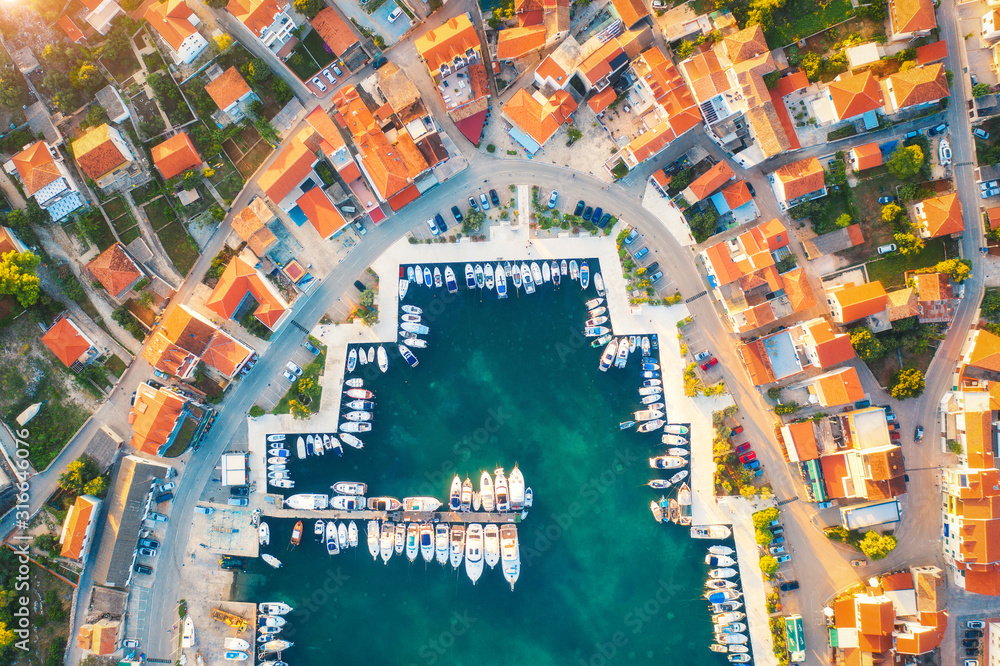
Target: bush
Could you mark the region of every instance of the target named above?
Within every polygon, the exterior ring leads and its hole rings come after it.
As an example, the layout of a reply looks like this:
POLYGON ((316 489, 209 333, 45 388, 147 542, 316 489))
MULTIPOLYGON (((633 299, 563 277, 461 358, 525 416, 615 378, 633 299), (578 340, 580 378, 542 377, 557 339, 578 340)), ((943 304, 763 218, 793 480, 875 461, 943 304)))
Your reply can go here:
POLYGON ((919 369, 913 368, 904 368, 893 375, 890 384, 890 393, 893 398, 900 400, 910 398, 919 397, 924 392, 925 386, 925 379, 923 374, 919 369))
POLYGON ((486 148, 487 152, 492 154, 496 151, 496 147, 494 144, 490 143, 491 144, 488 144, 486 148))
POLYGON ((802 407, 797 402, 793 401, 792 402, 779 404, 775 406, 774 411, 775 415, 789 415, 798 411, 802 407))
POLYGON ((774 557, 770 555, 765 555, 759 559, 759 566, 762 573, 766 578, 772 577, 777 571, 780 565, 774 557))
POLYGON ((255 418, 262 416, 266 413, 263 409, 257 405, 253 405, 249 410, 248 415, 255 418))
POLYGON ((770 525, 773 522, 779 518, 779 511, 777 507, 770 507, 768 508, 754 513, 752 517, 754 526, 759 530, 766 530, 770 525))
POLYGON ((868 557, 874 561, 881 560, 888 556, 891 551, 896 547, 897 541, 895 537, 891 535, 882 535, 872 530, 866 533, 864 537, 858 545, 859 549, 868 557))

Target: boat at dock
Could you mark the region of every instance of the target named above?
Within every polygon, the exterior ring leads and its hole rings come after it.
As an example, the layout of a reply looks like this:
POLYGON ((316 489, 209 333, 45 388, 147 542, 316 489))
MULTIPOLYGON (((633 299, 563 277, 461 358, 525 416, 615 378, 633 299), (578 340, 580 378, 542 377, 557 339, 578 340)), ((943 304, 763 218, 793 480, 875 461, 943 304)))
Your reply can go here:
POLYGON ((531 276, 536 286, 540 286, 543 282, 543 274, 537 262, 532 262, 530 265, 531 276))
POLYGON ((687 460, 678 456, 671 456, 660 456, 649 458, 649 467, 656 469, 673 469, 680 468, 687 465, 687 460))
POLYGON ((611 329, 607 327, 603 326, 597 326, 595 327, 585 327, 583 332, 585 337, 596 337, 610 333, 611 329))
POLYGON ((640 424, 637 428, 637 432, 651 432, 656 430, 664 425, 664 421, 660 419, 650 421, 640 424))
POLYGON ((562 276, 568 276, 568 271, 567 262, 564 258, 560 263, 560 272, 562 276))
POLYGON ((588 310, 592 310, 600 306, 604 302, 604 298, 593 298, 585 302, 585 306, 588 310))
POLYGON ((448 524, 439 523, 435 527, 435 556, 438 562, 443 565, 448 562, 450 551, 450 532, 448 524))
POLYGON ((434 287, 438 288, 442 287, 443 283, 442 279, 442 275, 439 267, 435 267, 433 271, 433 277, 434 287))
POLYGON ((730 663, 747 663, 751 661, 751 658, 749 654, 730 654, 726 656, 730 663))
POLYGON ((473 486, 470 478, 466 477, 462 484, 460 498, 460 506, 462 511, 470 511, 472 506, 473 494, 473 486))
POLYGON ((259 545, 269 545, 270 538, 269 527, 267 523, 262 521, 258 528, 258 533, 259 545))
POLYGON ((553 260, 551 263, 551 275, 552 281, 555 286, 559 286, 561 281, 561 277, 559 268, 556 262, 553 260))
POLYGON ((508 491, 510 503, 510 507, 512 511, 520 511, 524 505, 524 501, 525 485, 523 476, 516 463, 508 478, 508 491))
POLYGON ((736 600, 742 595, 736 588, 727 588, 725 589, 712 589, 705 593, 705 598, 711 603, 720 603, 731 600, 736 600))
POLYGON ((325 522, 321 519, 317 519, 314 523, 314 535, 318 541, 322 541, 324 534, 325 522))
POLYGON ((596 348, 606 345, 613 337, 609 332, 607 334, 600 336, 591 342, 591 347, 596 348))
POLYGON ((496 289, 497 289, 498 297, 502 299, 507 298, 507 293, 506 274, 502 266, 498 264, 495 271, 496 289))
POLYGON ((709 571, 709 576, 712 578, 722 578, 726 579, 735 577, 738 573, 736 569, 725 567, 727 568, 721 568, 713 569, 709 571))
POLYGON ((628 348, 628 341, 627 337, 622 337, 619 342, 617 352, 617 356, 615 362, 615 367, 622 368, 626 367, 629 353, 628 348))
POLYGON ((354 435, 344 432, 346 433, 340 433, 339 436, 340 440, 345 444, 354 448, 359 449, 363 448, 363 442, 359 438, 354 435))
POLYGON ((522 520, 526 519, 528 513, 528 509, 532 507, 533 503, 533 490, 528 486, 525 490, 524 498, 524 502, 523 509, 521 513, 521 518, 522 520))
POLYGON ((643 387, 638 390, 639 395, 642 396, 658 395, 662 394, 662 386, 655 386, 643 387))
POLYGON ((551 282, 551 273, 549 264, 546 262, 542 262, 541 267, 541 274, 543 282, 551 282))
POLYGON ((303 531, 303 524, 301 520, 298 520, 294 526, 290 539, 290 543, 292 546, 296 546, 300 544, 303 531))
POLYGON ((590 317, 598 317, 607 314, 607 308, 603 306, 599 306, 589 310, 588 313, 590 317))
POLYGON ((373 520, 369 520, 367 524, 366 533, 367 545, 370 553, 374 559, 377 559, 379 552, 379 526, 377 521, 373 520))
POLYGON ((434 559, 434 538, 432 526, 428 523, 424 523, 419 526, 420 549, 422 558, 429 563, 434 559))
POLYGON ((600 360, 599 369, 602 371, 607 371, 611 366, 614 360, 617 349, 617 339, 612 339, 608 344, 604 351, 600 360))
POLYGON ((444 273, 446 287, 449 293, 457 293, 458 290, 456 278, 454 271, 450 266, 446 266, 444 273))
MULTIPOLYGON (((720 613, 713 616, 713 623, 717 625, 725 625, 737 622, 744 619, 746 617, 744 613, 735 611, 730 611, 728 612, 720 613)), ((739 633, 738 631, 733 633, 739 633)))
POLYGON ((461 511, 461 504, 462 482, 460 476, 456 474, 453 479, 450 487, 449 496, 449 509, 452 511, 461 511))
POLYGON ((712 604, 714 613, 723 613, 738 610, 743 607, 742 602, 736 601, 727 601, 717 604, 712 604))
POLYGON ((689 445, 689 441, 687 438, 677 435, 670 434, 666 434, 661 437, 661 443, 666 445, 685 446, 689 445))
POLYGON ((344 386, 351 388, 362 388, 364 379, 360 378, 352 378, 344 380, 344 386))
POLYGON ((648 379, 643 381, 642 388, 657 387, 662 387, 662 379, 648 379))
POLYGON ((436 498, 427 496, 404 497, 402 501, 404 511, 419 512, 431 512, 435 511, 442 506, 442 502, 436 498))
POLYGON ((358 353, 358 361, 359 365, 365 365, 368 363, 366 351, 362 348, 359 348, 358 353))
POLYGON ((418 360, 410 350, 407 346, 401 345, 397 345, 400 353, 410 366, 411 367, 416 367, 418 364, 418 360))
POLYGON ((344 403, 343 408, 350 410, 365 410, 369 411, 373 409, 375 405, 374 401, 364 400, 352 400, 344 403))
MULTIPOLYGON (((650 500, 650 509, 656 522, 663 522, 664 516, 660 501, 654 500, 650 500)), ((661 496, 661 501, 664 499, 661 496)))
POLYGON ((377 350, 377 359, 378 365, 380 369, 383 373, 387 372, 388 368, 388 357, 384 347, 380 345, 377 350))
POLYGON ((596 272, 593 277, 595 288, 597 292, 600 297, 605 297, 605 290, 603 278, 600 272, 596 272))
POLYGON ((481 474, 479 492, 483 509, 488 512, 492 512, 495 507, 495 498, 493 482, 491 475, 484 470, 481 474))
POLYGON ((401 278, 398 283, 398 298, 401 302, 405 297, 407 293, 409 285, 409 281, 401 278))
POLYGON ((340 545, 338 540, 336 524, 332 520, 327 523, 325 533, 325 543, 328 554, 332 556, 340 553, 340 545))
POLYGON ((269 554, 265 554, 260 555, 264 562, 276 569, 282 567, 282 563, 275 557, 269 554))
POLYGON ((732 535, 732 531, 728 526, 720 525, 709 525, 705 526, 691 526, 690 533, 691 538, 712 539, 726 539, 732 535))
POLYGON ((419 307, 414 305, 403 305, 401 309, 408 314, 413 314, 418 315, 422 314, 423 310, 419 307))
POLYGON ((372 424, 369 422, 348 421, 340 424, 339 429, 344 432, 351 433, 369 432, 372 428, 372 424))
POLYGON ((520 290, 522 286, 522 279, 520 270, 516 263, 513 267, 506 263, 505 268, 505 273, 510 276, 515 289, 520 290))
POLYGON ((475 586, 475 584, 481 576, 483 569, 483 525, 475 523, 468 526, 466 538, 465 563, 466 567, 466 573, 475 586))
POLYGON ((483 546, 485 562, 492 570, 500 560, 501 555, 500 538, 500 529, 498 525, 493 523, 485 525, 483 533, 483 546))
POLYGON ((355 511, 364 510, 365 506, 365 498, 353 495, 340 495, 330 498, 329 504, 331 509, 343 511, 355 511))
POLYGON ((329 496, 324 494, 297 494, 288 497, 282 502, 285 508, 304 510, 322 510, 327 508, 329 500, 329 496))
POLYGON ((452 567, 456 569, 460 566, 464 555, 465 543, 465 526, 461 524, 456 524, 451 527, 450 540, 450 562, 452 567))
POLYGON ((394 534, 394 550, 397 555, 401 555, 404 553, 406 537, 406 523, 400 522, 395 525, 394 534))
POLYGON ((424 275, 422 267, 418 263, 414 269, 415 283, 419 286, 424 286, 424 275))
MULTIPOLYGON (((726 589, 733 589, 737 588, 737 584, 735 582, 721 579, 706 580, 706 587, 711 590, 726 589)), ((721 603, 720 601, 715 603, 721 603)))
MULTIPOLYGON (((293 610, 293 607, 286 603, 282 602, 262 602, 258 604, 258 611, 263 614, 270 615, 285 615, 293 610)), ((241 639, 233 639, 237 641, 241 639)))
POLYGON ((392 497, 384 496, 382 497, 375 497, 369 498, 367 502, 369 510, 380 511, 396 511, 402 508, 402 504, 399 499, 392 497))
POLYGON ((494 487, 496 510, 499 512, 506 512, 510 510, 510 502, 508 484, 503 468, 497 468, 494 473, 495 475, 494 487))
POLYGON ((535 292, 536 288, 530 268, 526 264, 522 263, 520 268, 522 280, 525 290, 527 294, 532 294, 535 292))
POLYGON ((403 344, 410 347, 415 348, 426 348, 428 343, 424 340, 417 337, 413 334, 406 334, 403 340, 403 344))
POLYGON ((401 330, 419 335, 425 335, 429 333, 429 328, 425 325, 415 322, 404 321, 400 325, 401 330))
POLYGON ((516 526, 512 524, 505 524, 500 527, 501 564, 504 575, 513 590, 515 584, 519 576, 520 570, 520 562, 518 536, 516 526))
POLYGON ((247 661, 249 658, 248 654, 242 651, 231 650, 227 650, 224 654, 224 659, 228 661, 247 661))
POLYGON ((475 286, 482 290, 485 285, 485 278, 483 270, 481 264, 477 263, 474 267, 475 286))
POLYGON ((260 648, 263 653, 268 653, 275 652, 279 653, 292 647, 295 644, 286 640, 272 640, 263 644, 260 648))
POLYGON ((407 558, 410 562, 414 562, 419 552, 419 529, 417 523, 408 523, 406 531, 406 541, 405 550, 407 558))
POLYGON ((608 321, 608 316, 598 316, 587 320, 585 324, 586 327, 594 327, 602 325, 608 321))
POLYGON ((464 268, 465 276, 467 283, 467 288, 472 289, 476 287, 476 280, 475 273, 473 269, 472 265, 467 263, 464 268))
POLYGON ((586 261, 582 261, 580 268, 580 279, 581 287, 584 291, 588 288, 590 280, 590 272, 588 264, 586 261))
POLYGON ((708 554, 705 559, 705 563, 713 567, 731 567, 736 565, 736 560, 728 556, 720 555, 716 555, 708 554))
POLYGON ((488 263, 483 267, 485 287, 488 290, 493 290, 494 286, 494 273, 493 269, 492 264, 488 263))
POLYGON ((379 549, 382 561, 387 564, 393 553, 394 541, 394 526, 391 522, 385 521, 381 527, 381 532, 379 540, 379 549))
POLYGON ((578 264, 576 260, 571 260, 569 264, 569 273, 571 280, 576 281, 580 279, 580 273, 578 264))
POLYGON ((345 395, 353 399, 370 399, 374 397, 374 393, 372 391, 358 387, 353 387, 344 391, 345 395))
POLYGON ((296 445, 296 454, 297 458, 301 460, 307 458, 307 452, 305 440, 302 436, 297 438, 296 445))
POLYGON ((681 435, 685 435, 689 434, 689 429, 685 426, 677 424, 668 424, 664 429, 664 433, 668 434, 681 435))
MULTIPOLYGON (((745 634, 738 634, 720 633, 715 635, 715 640, 720 643, 725 644, 743 644, 749 641, 745 634)), ((729 655, 733 657, 738 655, 729 655)))
POLYGON ((373 417, 373 413, 366 411, 353 411, 345 413, 343 416, 348 420, 351 421, 361 422, 364 421, 371 421, 373 417))
POLYGON ((343 550, 348 547, 348 530, 346 525, 342 522, 337 524, 337 535, 339 547, 343 550))
POLYGON ((645 396, 641 399, 641 404, 648 405, 656 403, 662 399, 662 393, 657 393, 645 396))
POLYGON ((662 418, 665 414, 663 411, 654 409, 646 409, 633 412, 633 419, 640 422, 645 421, 651 421, 662 418))

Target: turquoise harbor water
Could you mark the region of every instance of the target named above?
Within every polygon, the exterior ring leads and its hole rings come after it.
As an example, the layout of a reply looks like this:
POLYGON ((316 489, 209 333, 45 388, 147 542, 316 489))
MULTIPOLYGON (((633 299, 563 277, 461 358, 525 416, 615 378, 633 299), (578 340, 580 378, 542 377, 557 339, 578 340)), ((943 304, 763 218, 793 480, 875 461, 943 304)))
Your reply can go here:
POLYGON ((480 470, 518 465, 534 494, 534 506, 519 527, 522 572, 512 593, 498 566, 485 570, 476 587, 460 569, 394 555, 387 566, 368 555, 362 521, 359 547, 331 558, 312 537, 312 521, 306 521, 302 544, 292 551, 287 547, 293 521, 269 519, 272 544, 264 549, 282 559, 285 567, 276 571, 256 560, 238 582, 239 600, 283 600, 296 607, 282 636, 296 644, 282 656, 292 666, 339 664, 491 665, 726 664, 725 656, 707 650, 712 637, 710 610, 701 595, 708 568, 703 559, 709 542, 689 539, 686 528, 654 523, 647 504, 660 495, 642 484, 670 474, 650 471, 647 460, 660 436, 618 431, 618 423, 640 407, 636 390, 641 384, 638 353, 624 370, 598 371, 599 352, 580 336, 587 313, 583 303, 596 295, 592 283, 587 293, 566 280, 559 289, 547 284, 532 296, 512 294, 504 301, 466 289, 459 270, 459 294, 412 285, 405 302, 421 306, 430 329, 428 349, 415 350, 420 366, 410 369, 390 344, 390 371, 383 376, 374 366, 361 366, 356 373, 376 395, 374 431, 361 435, 366 448, 291 464, 297 492, 330 492, 329 484, 340 479, 367 482, 370 495, 433 495, 445 500, 455 471, 478 482, 480 470))

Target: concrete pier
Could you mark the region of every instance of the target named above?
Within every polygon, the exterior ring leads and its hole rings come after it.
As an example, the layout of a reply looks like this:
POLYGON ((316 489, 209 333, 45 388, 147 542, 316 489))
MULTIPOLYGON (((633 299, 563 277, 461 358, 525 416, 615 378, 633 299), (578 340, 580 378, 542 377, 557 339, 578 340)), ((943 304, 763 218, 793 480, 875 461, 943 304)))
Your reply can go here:
POLYGON ((371 510, 347 511, 327 509, 323 510, 309 510, 285 508, 271 508, 264 506, 262 509, 263 517, 335 520, 347 520, 366 521, 370 520, 399 522, 430 523, 464 523, 499 524, 520 522, 520 512, 462 512, 444 511, 422 512, 400 510, 396 511, 375 511, 371 510))

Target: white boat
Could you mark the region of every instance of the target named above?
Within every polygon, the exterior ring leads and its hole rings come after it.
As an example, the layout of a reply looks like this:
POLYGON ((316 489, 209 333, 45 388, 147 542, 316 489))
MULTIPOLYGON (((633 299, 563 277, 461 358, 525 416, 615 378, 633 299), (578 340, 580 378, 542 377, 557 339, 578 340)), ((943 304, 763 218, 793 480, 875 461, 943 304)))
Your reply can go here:
POLYGON ((375 347, 369 347, 367 353, 367 363, 372 365, 375 361, 375 356, 376 352, 375 347))
POLYGON ((468 526, 466 538, 465 560, 466 572, 471 581, 475 584, 481 576, 483 569, 483 526, 480 524, 472 524, 468 526))
POLYGON ((286 470, 282 469, 283 470, 269 470, 267 477, 270 480, 283 480, 290 479, 290 472, 286 470))
POLYGON ((317 519, 314 523, 314 535, 318 540, 322 541, 325 531, 325 521, 321 519, 317 519))
POLYGON ((338 554, 341 550, 337 535, 337 528, 335 523, 332 520, 327 523, 325 533, 325 542, 328 554, 332 556, 338 554))
POLYGON ((636 428, 637 432, 651 432, 656 430, 664 425, 664 421, 660 419, 649 421, 641 424, 636 428))
POLYGON ((627 337, 622 337, 619 342, 616 359, 615 363, 616 367, 622 368, 626 367, 628 358, 628 341, 627 337))
POLYGON ((365 421, 371 421, 374 415, 370 412, 364 411, 352 411, 344 414, 344 418, 350 421, 354 421, 358 422, 365 421))
POLYGON ((485 288, 488 290, 492 290, 494 287, 494 273, 493 268, 491 264, 487 263, 484 268, 485 288))
POLYGON ((747 663, 751 661, 750 654, 731 654, 727 655, 727 658, 730 663, 747 663))
POLYGON ((720 525, 710 525, 706 526, 692 526, 690 530, 690 538, 714 539, 719 540, 728 538, 732 535, 732 531, 728 526, 720 525))
POLYGON ((664 433, 670 434, 681 435, 686 435, 689 433, 689 429, 685 426, 677 424, 669 424, 664 429, 664 433))
POLYGON ((406 538, 406 546, 405 548, 407 557, 411 563, 415 560, 419 552, 419 529, 416 523, 410 523, 407 525, 406 538))
POLYGON ((452 567, 457 569, 460 565, 464 556, 465 542, 465 526, 461 524, 456 524, 451 527, 450 542, 450 562, 452 567))
POLYGON ((537 262, 532 262, 530 265, 530 270, 531 276, 535 286, 540 286, 543 282, 543 275, 537 262))
POLYGON ((460 506, 462 511, 470 511, 472 506, 473 494, 473 486, 470 478, 466 477, 462 484, 460 499, 460 506))
POLYGON ((748 642, 747 636, 743 634, 716 634, 715 639, 717 642, 725 644, 742 644, 748 642))
POLYGON ((359 365, 365 365, 368 363, 367 354, 363 348, 358 348, 358 361, 359 365))
POLYGON ((407 346, 401 345, 397 345, 400 353, 410 366, 411 367, 416 367, 418 364, 418 359, 414 355, 408 348, 407 346))
POLYGON ((428 287, 432 287, 432 274, 430 268, 425 266, 423 269, 424 281, 424 285, 428 287))
POLYGON ((739 610, 743 606, 742 602, 736 601, 725 601, 721 603, 712 604, 713 610, 716 613, 721 613, 739 610))
POLYGON ((450 266, 446 266, 444 273, 445 277, 445 282, 449 293, 456 293, 458 290, 457 284, 456 277, 453 270, 450 266))
POLYGON ((481 499, 481 503, 484 511, 491 512, 495 509, 495 498, 492 478, 488 472, 484 471, 481 474, 479 492, 481 499))
POLYGON ((568 273, 567 262, 564 258, 560 263, 560 272, 562 276, 567 276, 568 273))
POLYGON ((502 299, 507 297, 507 293, 506 274, 502 266, 498 264, 495 271, 495 278, 498 297, 502 299))
POLYGON ((184 619, 182 633, 182 647, 187 648, 193 647, 196 643, 197 639, 193 619, 189 613, 184 619))
POLYGON ((525 495, 524 506, 526 508, 531 508, 533 504, 533 491, 529 486, 525 491, 525 495))
POLYGON ((438 562, 443 565, 448 562, 450 551, 450 540, 449 525, 440 523, 435 526, 435 555, 438 562))
POLYGON ((601 357, 599 364, 599 369, 602 371, 607 371, 612 365, 617 349, 617 339, 612 338, 605 349, 601 357))
POLYGON ((461 511, 461 500, 462 482, 460 476, 456 474, 453 479, 450 487, 449 496, 449 510, 454 511, 461 511))
POLYGON ((392 511, 396 511, 402 508, 402 503, 397 498, 386 496, 374 497, 368 499, 368 510, 383 511, 387 512, 392 511))
POLYGON ((633 412, 633 419, 640 422, 646 421, 650 421, 662 418, 665 414, 663 411, 654 409, 646 409, 633 412))
POLYGON ((383 373, 387 372, 388 368, 388 357, 384 347, 380 345, 377 350, 377 357, 378 365, 380 369, 383 373))
POLYGON ((258 642, 262 643, 276 638, 278 634, 282 632, 283 628, 279 627, 259 626, 258 631, 261 635, 257 639, 258 642))
POLYGON ((297 458, 301 460, 306 458, 307 454, 305 439, 301 436, 296 439, 296 454, 297 458))
POLYGON ((551 261, 551 275, 552 281, 554 285, 559 286, 561 279, 559 268, 555 260, 551 261))
POLYGON ((745 645, 728 645, 729 652, 734 653, 741 653, 741 654, 749 652, 749 648, 745 645))
POLYGON ((652 388, 662 387, 662 379, 648 379, 643 381, 643 388, 647 388, 654 387, 652 388))
POLYGON ((503 468, 497 468, 494 473, 495 474, 494 489, 496 510, 500 512, 506 512, 510 510, 510 506, 508 485, 503 468))
POLYGON ((728 652, 728 647, 724 645, 713 644, 708 647, 711 651, 719 653, 724 653, 728 652))
POLYGON ((717 614, 713 616, 713 624, 722 625, 737 622, 745 618, 745 614, 741 612, 733 611, 717 614))
POLYGON ((481 290, 485 285, 485 278, 483 270, 481 264, 477 263, 474 267, 475 286, 481 290))
POLYGON ((687 465, 687 461, 683 458, 675 456, 658 456, 649 459, 649 467, 656 469, 673 469, 680 468, 687 465))
POLYGON ((526 264, 522 263, 520 269, 522 281, 527 294, 531 294, 535 292, 535 286, 530 268, 526 264))
POLYGON ((364 495, 367 491, 367 484, 359 482, 349 482, 343 481, 332 484, 331 489, 336 493, 342 495, 364 495))
POLYGON ((550 265, 546 262, 542 262, 541 267, 542 282, 550 282, 551 278, 550 265))
POLYGON ((327 508, 329 503, 329 496, 324 494, 297 494, 289 497, 284 500, 283 504, 285 508, 305 510, 322 510, 327 508))
MULTIPOLYGON (((736 582, 718 579, 706 581, 706 587, 711 590, 728 589, 733 589, 737 587, 736 582)), ((716 603, 724 602, 724 600, 716 603)))
POLYGON ((942 166, 949 166, 951 163, 952 154, 948 143, 946 139, 942 138, 939 145, 939 161, 942 166))
POLYGON ((344 391, 345 395, 353 399, 370 399, 374 397, 374 393, 372 391, 358 387, 351 387, 344 391))
POLYGON ((348 535, 348 529, 346 525, 342 522, 337 524, 337 537, 338 543, 341 549, 345 549, 349 546, 348 535))
POLYGON ((283 489, 289 489, 294 488, 295 484, 294 480, 286 479, 276 479, 268 481, 268 485, 283 489))
POLYGON ((641 344, 642 352, 645 357, 649 357, 651 349, 650 346, 650 341, 648 336, 643 336, 641 339, 641 344))
POLYGON ((357 348, 351 348, 348 355, 347 364, 347 368, 348 372, 353 372, 357 364, 358 359, 357 348))
POLYGON ((330 508, 334 510, 347 511, 355 511, 364 510, 365 506, 365 498, 352 495, 339 495, 334 497, 330 498, 329 503, 330 508))
POLYGON ((588 311, 589 316, 592 318, 604 315, 607 313, 607 308, 603 306, 600 306, 595 308, 588 311))
POLYGON ((414 305, 403 305, 401 309, 408 314, 413 314, 418 315, 422 314, 423 310, 419 307, 414 305))
POLYGON ((419 335, 424 335, 429 333, 429 328, 425 325, 413 322, 404 322, 400 324, 401 330, 419 335))
POLYGON ((382 524, 379 542, 379 547, 381 558, 386 565, 393 553, 394 537, 394 525, 387 521, 382 524))
POLYGON ((739 573, 735 569, 726 567, 728 568, 723 568, 713 569, 709 571, 710 577, 715 578, 724 578, 726 579, 735 577, 739 573))
POLYGON ((713 555, 726 556, 731 555, 735 552, 733 548, 727 546, 719 545, 713 545, 708 548, 708 552, 713 555))
POLYGON ((377 521, 373 520, 369 520, 366 529, 366 537, 368 549, 373 558, 373 560, 378 558, 379 552, 379 526, 377 521))
POLYGON ((641 399, 642 404, 647 405, 654 404, 662 399, 662 394, 656 392, 656 394, 645 396, 641 399))
POLYGON ((434 558, 434 536, 432 526, 428 523, 424 523, 419 526, 419 535, 421 555, 426 562, 431 562, 434 558))
POLYGON ((424 286, 424 275, 422 267, 419 264, 414 267, 415 281, 418 286, 424 286))
POLYGON ((666 434, 661 437, 661 443, 669 445, 676 445, 685 446, 689 445, 689 441, 684 437, 677 435, 666 434))
POLYGON ((363 448, 363 442, 359 438, 352 434, 348 433, 340 433, 339 436, 340 440, 345 444, 354 448, 359 449, 363 448))
POLYGON ((638 342, 636 336, 629 336, 629 349, 630 353, 634 353, 636 351, 638 342))
POLYGON ((274 640, 264 643, 260 648, 263 653, 277 652, 281 652, 288 649, 294 645, 294 643, 284 640, 274 640))
POLYGON ((652 386, 648 387, 644 387, 637 390, 640 396, 656 396, 661 395, 663 391, 661 386, 652 386))
POLYGON ((401 278, 398 283, 398 298, 401 302, 405 297, 408 290, 409 285, 409 281, 401 278))
POLYGON ((508 478, 508 490, 510 503, 512 511, 520 511, 524 505, 524 490, 525 486, 523 476, 516 463, 508 478))
POLYGON ((269 527, 267 523, 262 521, 258 528, 258 536, 260 545, 269 545, 270 538, 269 527))
POLYGON ((582 261, 580 269, 580 279, 581 287, 584 291, 588 288, 590 279, 590 273, 588 264, 586 261, 582 261))
POLYGON ((403 339, 403 344, 413 348, 425 348, 428 346, 426 341, 416 337, 408 337, 403 339))
POLYGON ((442 502, 438 498, 427 496, 414 496, 403 498, 402 502, 404 511, 422 512, 431 512, 435 511, 442 506, 442 502))
POLYGON ((396 523, 396 531, 393 537, 392 547, 396 552, 397 555, 402 555, 403 551, 406 547, 406 523, 396 523))
POLYGON ((500 560, 501 553, 500 544, 500 529, 498 525, 490 523, 484 527, 483 542, 484 555, 486 563, 491 569, 495 567, 500 560))
POLYGON ((651 500, 649 505, 652 513, 656 522, 663 522, 663 508, 658 500, 651 500))
POLYGON ((604 282, 601 273, 596 272, 593 277, 595 287, 599 296, 604 297, 605 293, 604 282))
POLYGON ((435 267, 433 273, 434 288, 441 288, 443 284, 442 275, 439 267, 435 267))
POLYGON ((479 493, 474 491, 472 499, 472 511, 479 511, 481 507, 481 497, 479 493))
POLYGON ((504 575, 513 590, 514 586, 519 576, 520 570, 520 562, 518 538, 516 526, 512 524, 503 524, 500 529, 501 555, 501 564, 504 575))
POLYGON ((369 422, 360 422, 350 421, 339 424, 339 428, 342 432, 355 433, 368 432, 372 430, 372 424, 369 422))
POLYGON ((724 589, 711 589, 703 595, 712 603, 720 603, 724 601, 738 599, 741 595, 738 589, 732 588, 728 588, 724 589))
POLYGON ((286 435, 280 434, 272 434, 267 436, 267 440, 270 446, 281 446, 276 444, 270 444, 276 442, 284 442, 286 438, 286 435))
POLYGON ((241 651, 231 650, 227 650, 224 654, 225 660, 230 661, 247 661, 249 657, 246 652, 241 651))
POLYGON ((235 637, 226 637, 224 640, 224 646, 226 649, 241 650, 250 650, 251 645, 248 641, 235 637))
POLYGON ((267 553, 261 555, 262 560, 269 565, 274 568, 281 568, 282 564, 277 558, 267 553))
POLYGON ((584 327, 583 333, 585 337, 597 337, 602 336, 611 332, 610 328, 603 326, 598 326, 596 327, 584 327))
POLYGON ((258 626, 274 627, 279 628, 284 627, 287 621, 284 617, 278 616, 265 616, 259 618, 258 626))
POLYGON ((580 273, 577 261, 572 259, 569 264, 569 268, 570 276, 571 280, 576 281, 580 279, 580 273))
POLYGON ((736 565, 736 560, 728 556, 707 554, 705 559, 705 563, 713 567, 731 567, 736 565))
POLYGON ((736 622, 723 625, 716 625, 717 633, 734 634, 745 632, 747 629, 747 625, 742 622, 736 622))
POLYGON ((472 265, 467 263, 465 266, 465 277, 467 282, 467 286, 470 290, 476 287, 476 280, 474 271, 472 265))
POLYGON ((685 449, 675 447, 671 447, 665 450, 665 455, 670 456, 682 457, 683 458, 688 456, 689 452, 685 449))
POLYGON ((587 320, 585 323, 585 327, 596 327, 602 325, 608 321, 608 316, 598 316, 587 320))
POLYGON ((505 274, 510 277, 516 290, 520 290, 522 286, 522 275, 520 269, 516 263, 512 267, 508 262, 504 267, 505 274))

